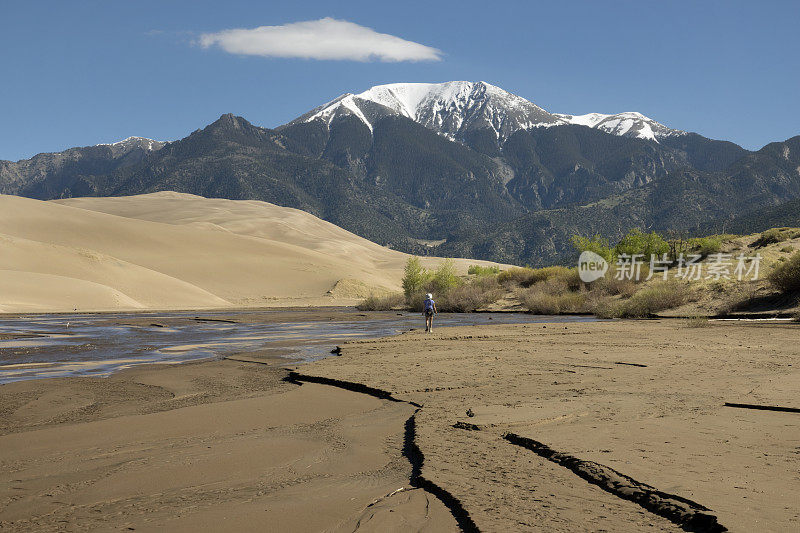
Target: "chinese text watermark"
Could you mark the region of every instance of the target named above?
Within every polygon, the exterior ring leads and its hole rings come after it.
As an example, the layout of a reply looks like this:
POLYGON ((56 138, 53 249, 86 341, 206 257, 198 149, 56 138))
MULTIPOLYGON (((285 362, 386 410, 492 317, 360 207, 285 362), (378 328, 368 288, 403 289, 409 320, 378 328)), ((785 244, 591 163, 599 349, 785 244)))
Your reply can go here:
MULTIPOLYGON (((740 281, 758 279, 761 259, 760 254, 749 256, 718 253, 707 256, 704 262, 701 254, 680 254, 672 260, 665 254, 660 256, 652 255, 648 259, 642 254, 620 254, 617 258, 613 275, 616 280, 648 280, 658 277, 667 280, 671 271, 674 273, 673 278, 687 281, 733 279, 740 281)), ((578 268, 581 281, 589 283, 604 277, 609 269, 608 261, 598 254, 590 251, 583 251, 579 257, 578 268)))

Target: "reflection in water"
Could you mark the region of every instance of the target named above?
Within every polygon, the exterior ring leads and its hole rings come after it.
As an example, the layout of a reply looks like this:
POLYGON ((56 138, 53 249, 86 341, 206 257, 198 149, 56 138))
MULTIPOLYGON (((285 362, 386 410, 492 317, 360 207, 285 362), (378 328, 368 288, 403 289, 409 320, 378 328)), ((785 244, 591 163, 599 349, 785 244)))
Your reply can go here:
MULTIPOLYGON (((159 363, 170 364, 205 358, 217 358, 244 352, 258 351, 281 356, 293 361, 310 361, 328 356, 337 342, 355 338, 371 338, 390 335, 421 326, 418 313, 403 313, 371 319, 347 321, 347 313, 342 311, 342 319, 330 320, 311 319, 298 322, 296 312, 288 322, 274 321, 281 313, 272 314, 269 322, 229 322, 204 319, 194 320, 189 313, 123 313, 88 315, 34 315, 0 320, 0 384, 19 380, 82 375, 103 376, 135 365, 159 363), (183 319, 181 325, 166 326, 157 324, 143 325, 115 324, 114 322, 137 320, 151 320, 183 319)), ((439 314, 437 327, 468 325, 586 321, 595 319, 588 317, 547 317, 513 313, 467 313, 463 314, 439 314)), ((225 314, 233 320, 247 311, 225 314)))

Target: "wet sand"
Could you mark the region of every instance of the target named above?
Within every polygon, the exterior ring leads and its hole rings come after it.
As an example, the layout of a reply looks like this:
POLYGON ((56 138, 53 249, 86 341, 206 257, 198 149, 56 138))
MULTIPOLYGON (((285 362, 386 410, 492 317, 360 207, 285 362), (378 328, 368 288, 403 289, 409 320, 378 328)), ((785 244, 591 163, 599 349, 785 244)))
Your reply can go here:
POLYGON ((800 330, 796 324, 715 323, 695 329, 678 320, 438 328, 431 336, 418 330, 387 338, 345 343, 340 357, 294 366, 296 383, 280 380, 288 373, 261 356, 258 363, 220 361, 141 367, 102 378, 71 378, 18 382, 0 386, 0 526, 22 531, 63 529, 210 530, 409 530, 448 531, 471 524, 482 531, 681 531, 675 521, 620 496, 632 479, 680 506, 691 500, 730 531, 786 531, 800 528, 798 459, 800 455, 800 413, 725 407, 724 402, 800 408, 800 330), (608 491, 575 472, 606 477, 608 491), (534 441, 552 452, 525 445, 534 441))
POLYGON ((322 385, 283 383, 284 371, 261 364, 215 361, 123 371, 108 378, 67 378, 17 382, 0 387, 3 424, 0 439, 0 528, 17 531, 92 530, 181 531, 318 531, 339 529, 353 531, 456 530, 455 520, 435 497, 410 485, 411 465, 403 455, 405 424, 414 407, 322 385))
MULTIPOLYGON (((79 376, 101 377, 142 364, 171 364, 201 359, 232 357, 251 360, 262 358, 306 362, 329 356, 334 346, 351 339, 380 337, 398 333, 419 325, 419 313, 397 312, 362 313, 350 308, 307 308, 300 309, 244 310, 223 313, 193 312, 66 314, 44 314, 4 317, 0 322, 0 384, 21 380, 79 376)), ((570 322, 590 319, 586 317, 538 317, 517 313, 452 313, 439 315, 439 324, 468 325, 546 321, 570 322)))

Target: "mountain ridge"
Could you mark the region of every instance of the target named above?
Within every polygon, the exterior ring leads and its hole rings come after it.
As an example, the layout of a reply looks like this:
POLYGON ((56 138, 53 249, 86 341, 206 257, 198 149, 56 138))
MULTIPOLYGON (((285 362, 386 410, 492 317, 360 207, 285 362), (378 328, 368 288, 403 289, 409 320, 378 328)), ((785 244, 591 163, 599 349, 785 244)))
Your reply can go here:
POLYGON ((336 100, 341 106, 323 105, 276 129, 262 128, 230 113, 201 129, 153 150, 145 141, 129 142, 130 151, 114 154, 113 145, 98 145, 13 163, 0 161, 0 192, 40 199, 54 199, 81 196, 124 196, 169 190, 215 198, 260 200, 303 210, 377 243, 420 255, 457 255, 515 263, 547 264, 570 257, 569 237, 575 233, 599 233, 614 240, 633 228, 683 231, 711 227, 749 211, 800 199, 800 138, 770 144, 753 153, 731 142, 711 140, 694 133, 662 134, 657 141, 635 135, 633 124, 622 124, 625 117, 599 114, 571 117, 577 122, 515 129, 534 114, 547 112, 494 86, 457 82, 430 92, 431 83, 404 95, 396 85, 373 91, 375 101, 348 94, 336 100), (346 105, 356 105, 361 116, 346 105), (452 96, 458 103, 445 105, 452 96))

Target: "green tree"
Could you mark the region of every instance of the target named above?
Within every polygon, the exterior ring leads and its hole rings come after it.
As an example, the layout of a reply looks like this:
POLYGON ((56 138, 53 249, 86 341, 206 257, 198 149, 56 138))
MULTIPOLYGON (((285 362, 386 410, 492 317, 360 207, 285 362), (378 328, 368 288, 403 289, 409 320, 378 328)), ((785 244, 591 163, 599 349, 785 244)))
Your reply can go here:
POLYGON ((454 261, 451 259, 445 259, 434 272, 428 285, 431 291, 441 295, 445 295, 460 284, 460 279, 457 275, 454 261))
POLYGON ((422 266, 420 258, 416 256, 412 256, 407 259, 404 271, 404 276, 402 281, 403 291, 406 297, 409 298, 423 290, 423 286, 428 282, 431 276, 429 272, 422 266))
POLYGON ((609 263, 614 263, 616 258, 616 253, 614 248, 610 247, 608 240, 599 235, 596 235, 592 237, 586 237, 578 235, 573 235, 571 238, 571 242, 574 248, 579 252, 588 251, 594 252, 602 257, 609 263))
POLYGON ((632 229, 626 236, 621 239, 614 249, 617 255, 627 254, 632 256, 639 254, 644 256, 644 260, 649 260, 651 256, 660 256, 669 252, 670 248, 669 244, 657 232, 645 233, 638 229, 632 229))

